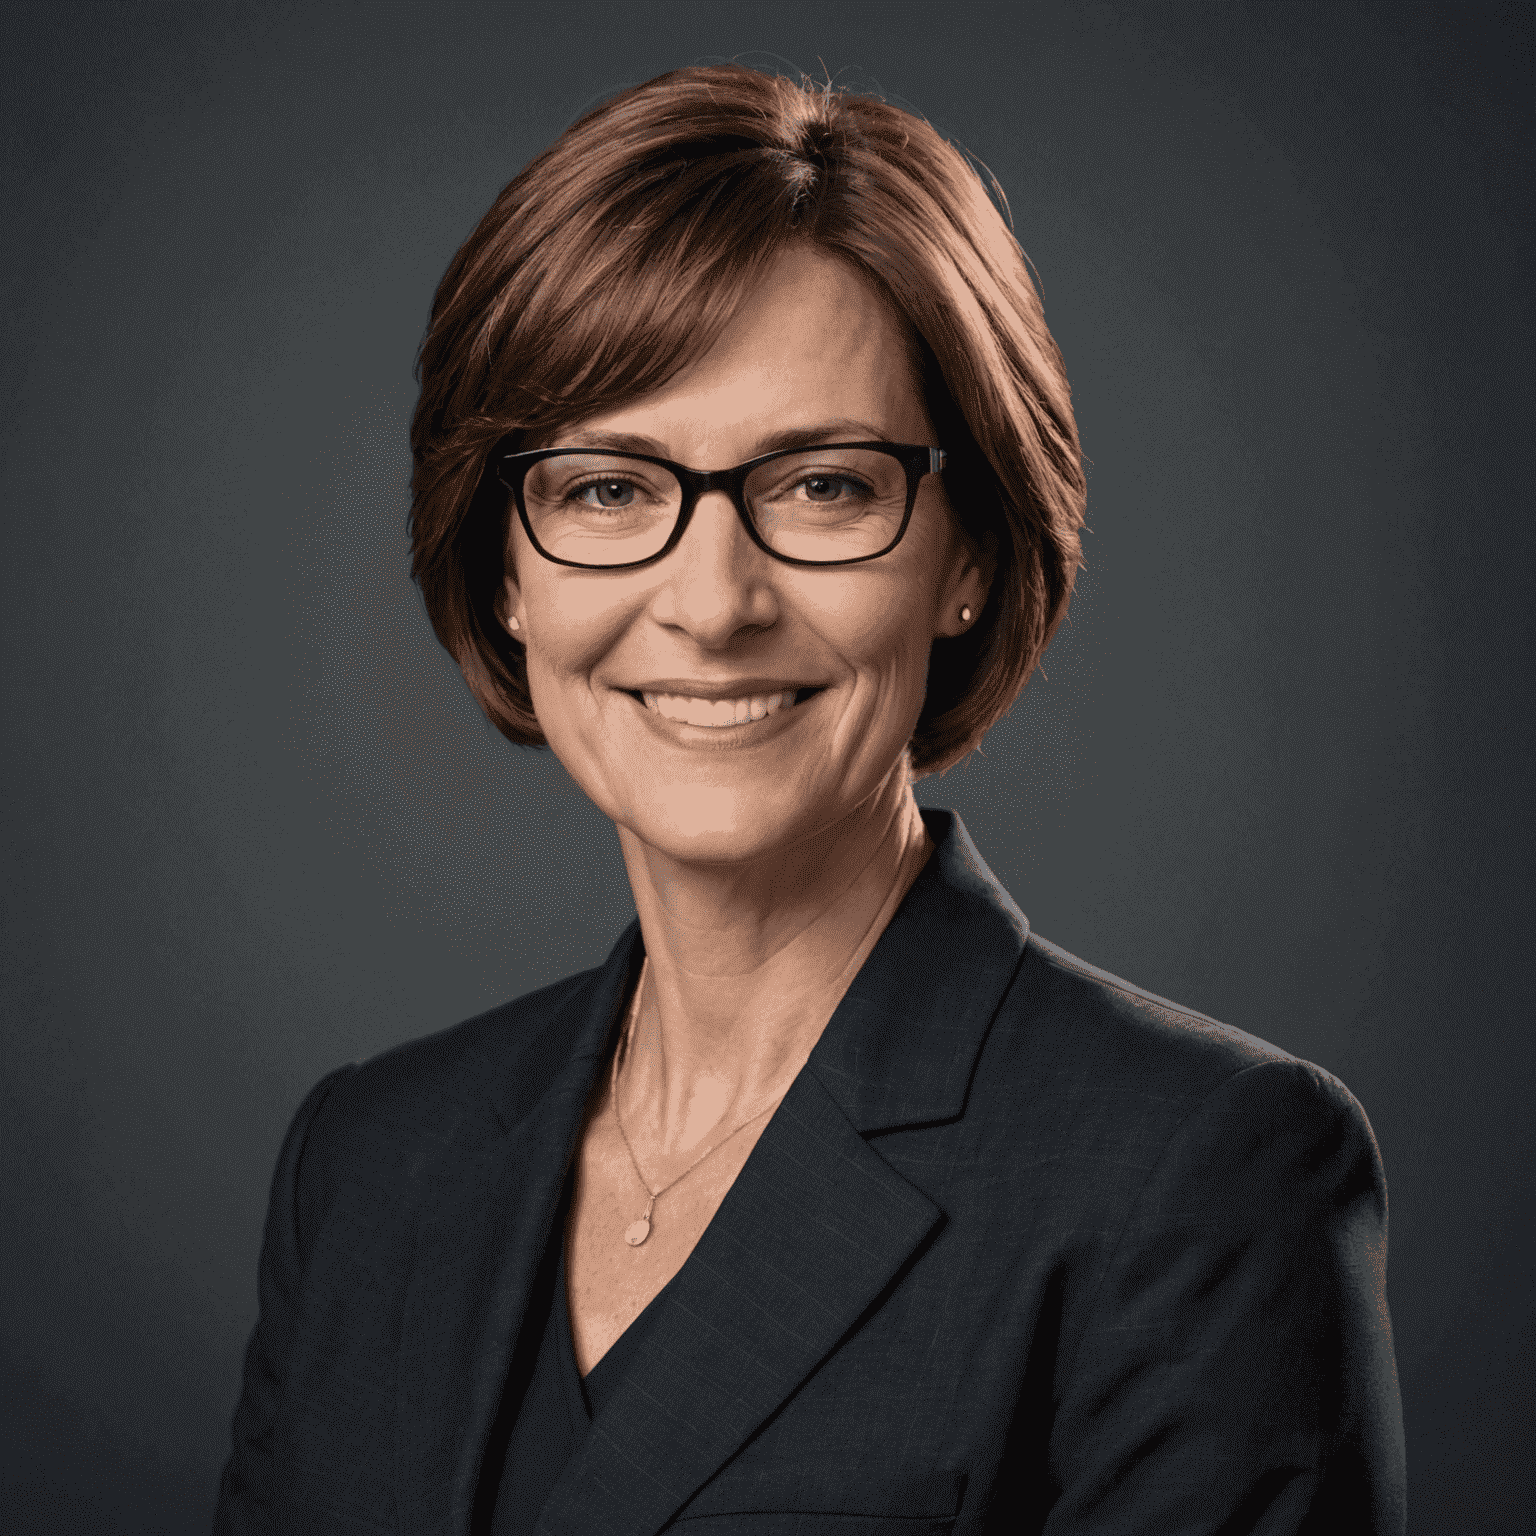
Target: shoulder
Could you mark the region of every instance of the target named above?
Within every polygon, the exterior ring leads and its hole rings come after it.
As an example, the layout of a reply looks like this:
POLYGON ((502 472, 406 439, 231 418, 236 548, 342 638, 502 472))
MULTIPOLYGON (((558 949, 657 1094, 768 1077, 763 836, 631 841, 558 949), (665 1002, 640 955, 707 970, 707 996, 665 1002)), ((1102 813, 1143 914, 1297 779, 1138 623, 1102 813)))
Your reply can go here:
POLYGON ((392 1120, 419 1118, 424 1104, 482 1101, 489 1084, 500 1083, 528 1088, 541 1070, 556 1071, 564 1060, 578 1022, 567 1005, 580 998, 598 973, 594 970, 571 976, 502 1004, 445 1029, 403 1043, 357 1065, 335 1097, 335 1115, 392 1120))
POLYGON ((1014 1024, 1039 1033, 1041 1044, 1103 1072, 1131 1075, 1148 1088, 1155 1083, 1182 1084, 1185 1092, 1202 1095, 1235 1074, 1256 1067, 1282 1064, 1305 1068, 1347 1095, 1348 1090, 1331 1074, 1260 1037, 1151 992, 1094 965, 1031 932, 1007 1009, 1014 1024))
POLYGON ((1221 1075, 1266 1061, 1296 1059, 1281 1048, 1251 1034, 1151 992, 1083 960, 1034 933, 1030 933, 1010 1001, 1015 1016, 1038 1025, 1053 1019, 1077 1051, 1116 1058, 1138 1067, 1173 1066, 1178 1072, 1221 1075))
POLYGON ((1257 1036, 1148 991, 1088 963, 1031 932, 1012 986, 993 1026, 986 1053, 998 1078, 1011 1079, 1016 1092, 1024 1094, 1044 1136, 1100 1149, 1106 1157, 1145 1160, 1159 1154, 1181 1136, 1228 1136, 1234 1121, 1256 1128, 1280 1125, 1324 1139, 1346 1123, 1352 1135, 1375 1144, 1363 1110, 1344 1083, 1327 1070, 1257 1036))
POLYGON ((298 1191, 300 1226, 310 1228, 344 1185, 352 1200, 387 1202, 430 1161, 492 1120, 509 1129, 526 1112, 569 1058, 583 1014, 582 1005, 598 971, 580 973, 524 995, 443 1030, 403 1043, 364 1061, 338 1067, 315 1085, 292 1120, 280 1159, 298 1191))
POLYGON ((1220 1274, 1234 1273, 1239 1254, 1256 1289, 1299 1265, 1308 1277, 1297 1292, 1324 1307, 1358 1270, 1366 1304, 1379 1293, 1385 1248, 1387 1185, 1378 1146, 1363 1107, 1335 1074, 1270 1042, 1124 981, 1031 934, 1012 987, 993 1024, 973 1087, 990 1151, 1043 1211, 1030 1230, 1044 1231, 1074 1277, 1070 1298, 1077 1328, 1092 1297, 1106 1309, 1107 1331, 1131 1309, 1127 1297, 1178 1272, 1183 1289, 1147 1303, 1163 1328, 1176 1311, 1195 1328, 1220 1274))

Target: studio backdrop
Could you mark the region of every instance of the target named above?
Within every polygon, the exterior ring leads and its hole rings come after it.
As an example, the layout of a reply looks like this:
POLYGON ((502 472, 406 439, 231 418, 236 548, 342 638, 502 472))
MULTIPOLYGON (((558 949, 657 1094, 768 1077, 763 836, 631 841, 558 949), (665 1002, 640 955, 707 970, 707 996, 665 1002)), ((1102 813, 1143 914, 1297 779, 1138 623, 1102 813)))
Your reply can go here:
POLYGON ((9 7, 5 258, 5 799, 1 1524, 17 1535, 206 1531, 250 1327, 267 1184, 285 1124, 320 1075, 599 962, 633 912, 614 833, 547 752, 512 748, 480 715, 407 578, 411 365, 438 277, 500 187, 587 107, 672 66, 730 59, 881 93, 968 149, 1000 184, 1065 358, 1089 466, 1087 567, 1043 670, 968 762, 917 787, 920 804, 954 807, 1036 931, 1089 961, 1321 1064, 1349 1084, 1374 1124, 1391 1188, 1388 1282, 1407 1427, 1411 1529, 1513 1532, 1527 1519, 1531 1288, 1529 939, 1531 598, 1530 7, 1388 4, 788 4, 122 5, 9 7))

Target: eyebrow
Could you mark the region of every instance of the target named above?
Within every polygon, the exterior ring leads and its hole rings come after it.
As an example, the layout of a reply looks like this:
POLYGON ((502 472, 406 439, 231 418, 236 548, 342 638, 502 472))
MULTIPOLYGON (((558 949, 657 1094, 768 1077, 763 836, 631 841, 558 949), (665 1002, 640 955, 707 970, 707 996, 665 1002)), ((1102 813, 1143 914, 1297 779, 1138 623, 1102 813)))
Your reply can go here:
MULTIPOLYGON (((777 451, 838 441, 888 441, 887 435, 861 422, 844 418, 819 423, 781 429, 762 438, 750 458, 777 451)), ((665 458, 664 445, 642 434, 596 430, 582 430, 562 435, 553 446, 598 447, 665 458)))

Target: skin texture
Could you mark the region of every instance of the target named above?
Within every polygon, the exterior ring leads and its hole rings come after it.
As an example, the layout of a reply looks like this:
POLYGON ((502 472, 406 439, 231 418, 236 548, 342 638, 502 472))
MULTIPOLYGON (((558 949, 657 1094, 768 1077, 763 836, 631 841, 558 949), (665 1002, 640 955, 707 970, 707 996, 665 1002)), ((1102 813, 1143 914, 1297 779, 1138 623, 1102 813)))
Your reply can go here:
MULTIPOLYGON (((905 749, 922 707, 931 641, 963 632, 962 605, 980 615, 991 572, 958 530, 938 475, 924 477, 905 539, 891 554, 860 565, 820 570, 787 566, 755 547, 723 493, 703 496, 681 544, 659 563, 633 571, 595 572, 560 567, 538 556, 514 516, 502 618, 526 645, 532 704, 551 747, 572 778, 616 824, 649 958, 635 1031, 620 1060, 619 1107, 630 1144, 651 1189, 667 1184, 736 1125, 784 1093, 931 849, 916 808, 905 749), (663 725, 626 691, 665 677, 723 681, 754 675, 827 686, 822 694, 758 725, 715 732, 663 725)), ((713 349, 652 396, 559 433, 558 446, 580 446, 620 431, 650 440, 644 450, 704 470, 753 458, 770 435, 791 427, 834 422, 824 439, 936 444, 901 323, 867 281, 837 259, 806 246, 786 253, 713 349)), ((605 1077, 582 1145, 570 1256, 572 1316, 584 1372, 683 1261, 767 1119, 766 1113, 656 1203, 653 1238, 631 1250, 618 1235, 645 1210, 646 1197, 616 1128, 605 1077)))

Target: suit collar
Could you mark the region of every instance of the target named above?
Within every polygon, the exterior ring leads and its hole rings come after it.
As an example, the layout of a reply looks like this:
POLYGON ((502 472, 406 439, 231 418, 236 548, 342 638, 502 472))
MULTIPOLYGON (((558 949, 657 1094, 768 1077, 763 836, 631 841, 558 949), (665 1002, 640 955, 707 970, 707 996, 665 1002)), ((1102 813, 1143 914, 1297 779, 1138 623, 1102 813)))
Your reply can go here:
MULTIPOLYGON (((875 1131, 957 1117, 988 1027, 1022 956, 1028 924, 981 859, 956 813, 926 809, 922 815, 937 847, 866 961, 658 1310, 626 1378, 552 1495, 539 1531, 651 1536, 720 1468, 856 1324, 943 1218, 925 1194, 892 1169, 863 1139, 875 1131)), ((465 1536, 485 1446, 592 1088, 644 953, 637 923, 630 923, 603 966, 558 998, 542 1027, 518 1004, 520 1032, 487 1030, 470 1067, 489 1093, 484 1112, 443 1130, 433 1167, 421 1171, 425 1210, 402 1319, 397 1444, 403 1525, 421 1536, 465 1536)))
POLYGON ((486 1096, 500 1132, 513 1135, 528 1117, 547 1113, 546 1100, 565 1080, 591 1088, 599 1064, 608 1056, 626 999, 630 997, 645 954, 637 919, 624 928, 601 966, 547 990, 558 995, 552 1008, 538 1009, 545 992, 509 1003, 483 1017, 466 1053, 467 1071, 486 1096))
POLYGON ((982 859, 957 812, 924 808, 921 814, 936 847, 829 1022, 807 1062, 855 1128, 865 1135, 903 1125, 935 1122, 958 1117, 985 1034, 1022 957, 1029 930, 1027 920, 982 859))

